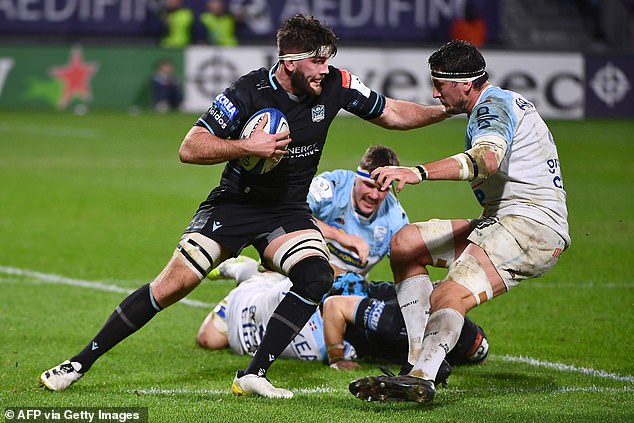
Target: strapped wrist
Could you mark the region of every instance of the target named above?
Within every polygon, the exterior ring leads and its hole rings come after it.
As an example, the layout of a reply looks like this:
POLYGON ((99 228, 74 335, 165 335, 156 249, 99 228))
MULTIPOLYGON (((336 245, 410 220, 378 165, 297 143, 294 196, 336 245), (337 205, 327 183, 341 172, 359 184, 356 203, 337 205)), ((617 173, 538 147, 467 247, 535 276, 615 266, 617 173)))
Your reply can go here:
POLYGON ((330 365, 338 362, 344 360, 344 352, 345 346, 342 344, 333 344, 325 346, 326 348, 330 365))
POLYGON ((408 168, 413 171, 419 178, 419 182, 420 182, 427 179, 427 171, 425 167, 421 164, 408 168))

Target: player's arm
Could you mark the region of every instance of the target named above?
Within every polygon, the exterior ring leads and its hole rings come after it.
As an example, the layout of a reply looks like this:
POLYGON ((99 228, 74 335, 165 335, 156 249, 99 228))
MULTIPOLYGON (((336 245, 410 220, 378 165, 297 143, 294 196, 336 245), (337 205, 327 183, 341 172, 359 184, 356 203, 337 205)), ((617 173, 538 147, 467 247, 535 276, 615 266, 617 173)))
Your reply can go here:
POLYGON ((425 105, 403 100, 392 99, 368 88, 358 77, 343 69, 339 69, 346 102, 344 109, 377 125, 390 129, 406 130, 426 126, 443 120, 451 116, 446 113, 444 105, 425 105))
POLYGON ((350 369, 360 367, 357 363, 344 359, 344 336, 347 323, 354 323, 354 315, 357 305, 365 297, 357 296, 344 296, 337 295, 328 297, 324 302, 322 312, 324 337, 328 355, 330 367, 340 370, 345 369, 350 369))
POLYGON ((330 239, 337 242, 343 247, 355 252, 358 256, 362 264, 366 263, 369 253, 369 245, 362 237, 344 232, 344 231, 334 227, 316 218, 317 223, 325 239, 330 239))
POLYGON ((439 122, 451 116, 446 113, 444 105, 425 105, 403 100, 398 100, 386 97, 386 102, 385 107, 381 115, 371 120, 371 122, 388 129, 407 130, 422 127, 439 122))
POLYGON ((424 180, 441 180, 470 181, 477 178, 484 179, 493 174, 498 170, 507 150, 508 142, 503 137, 493 134, 489 134, 478 137, 474 142, 472 147, 464 152, 442 159, 411 167, 394 166, 377 168, 371 175, 383 189, 387 189, 393 181, 399 181, 396 189, 399 193, 406 184, 417 184, 424 180))
POLYGON ((215 164, 243 157, 254 155, 265 158, 276 158, 286 153, 284 146, 291 142, 288 131, 277 134, 269 134, 263 129, 268 119, 262 119, 251 136, 243 140, 233 140, 221 138, 215 135, 206 128, 201 126, 193 126, 186 135, 179 149, 180 160, 185 163, 198 164, 215 164))

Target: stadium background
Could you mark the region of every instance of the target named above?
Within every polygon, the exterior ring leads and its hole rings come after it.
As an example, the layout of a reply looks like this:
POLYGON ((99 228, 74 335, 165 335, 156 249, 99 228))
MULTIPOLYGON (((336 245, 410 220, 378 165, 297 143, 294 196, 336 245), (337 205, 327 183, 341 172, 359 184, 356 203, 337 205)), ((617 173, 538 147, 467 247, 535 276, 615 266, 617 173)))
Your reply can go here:
MULTIPOLYGON (((0 359, 0 407, 148 407, 150 421, 343 421, 368 422, 391 421, 571 421, 634 421, 634 287, 631 276, 634 203, 630 181, 634 178, 633 48, 631 34, 631 2, 609 0, 608 27, 625 29, 598 39, 572 0, 478 0, 492 36, 484 49, 493 82, 525 93, 547 119, 558 145, 567 190, 573 245, 549 275, 516 288, 511 294, 473 311, 470 315, 487 330, 493 351, 486 366, 455 369, 447 389, 440 389, 433 405, 363 403, 348 395, 346 385, 353 378, 378 372, 376 364, 364 363, 362 369, 351 373, 334 372, 321 364, 282 360, 271 369, 271 379, 297 393, 291 402, 234 398, 227 389, 235 371, 247 361, 226 351, 204 352, 193 343, 196 329, 208 311, 234 284, 230 281, 208 282, 102 358, 87 377, 63 393, 49 393, 37 387, 38 373, 76 352, 129 291, 152 279, 164 263, 197 204, 218 179, 223 166, 185 166, 178 162, 177 150, 182 137, 215 94, 235 77, 254 67, 270 65, 275 59, 273 30, 286 14, 302 10, 334 23, 342 46, 333 63, 357 73, 367 85, 394 97, 431 102, 426 56, 446 39, 449 22, 463 10, 461 0, 233 1, 231 5, 271 5, 269 17, 241 30, 241 46, 231 49, 195 44, 183 50, 158 47, 157 0, 0 0, 0 359), (176 62, 186 90, 181 113, 158 114, 150 110, 148 82, 157 61, 165 56, 176 62), (86 77, 73 90, 54 74, 67 67, 86 77)), ((354 168, 368 143, 388 143, 407 165, 453 154, 463 146, 464 122, 460 117, 422 130, 394 133, 345 117, 334 122, 319 170, 354 168)), ((440 216, 472 216, 479 211, 467 184, 438 183, 403 190, 398 197, 414 221, 440 216)), ((385 260, 371 274, 378 281, 392 278, 385 260)), ((191 1, 187 4, 200 11, 202 2, 191 1)))
MULTIPOLYGON (((274 33, 280 21, 294 12, 311 13, 331 24, 341 39, 341 50, 332 63, 356 73, 370 86, 390 96, 431 103, 429 79, 426 75, 426 59, 431 50, 447 39, 452 21, 463 14, 465 0, 331 1, 232 1, 230 8, 250 11, 250 18, 237 27, 241 46, 231 49, 203 45, 195 25, 193 45, 184 49, 162 49, 157 45, 161 35, 159 15, 161 0, 41 1, 12 0, 0 3, 0 108, 34 108, 66 109, 81 105, 79 110, 112 108, 134 110, 147 108, 149 101, 149 81, 158 60, 167 57, 176 63, 184 84, 185 97, 182 107, 186 112, 202 112, 218 91, 246 71, 271 64, 275 58, 274 33), (54 76, 60 70, 71 69, 69 77, 54 76)), ((529 8, 523 1, 474 0, 477 9, 486 22, 488 38, 485 50, 493 83, 521 91, 538 106, 545 118, 578 119, 586 117, 634 117, 634 59, 632 55, 632 1, 610 1, 600 3, 619 5, 599 9, 600 15, 587 18, 575 5, 585 0, 534 1, 529 8), (592 25, 610 29, 619 28, 618 35, 611 36, 607 29, 597 38, 592 25)), ((187 5, 199 14, 204 1, 187 1, 187 5)))

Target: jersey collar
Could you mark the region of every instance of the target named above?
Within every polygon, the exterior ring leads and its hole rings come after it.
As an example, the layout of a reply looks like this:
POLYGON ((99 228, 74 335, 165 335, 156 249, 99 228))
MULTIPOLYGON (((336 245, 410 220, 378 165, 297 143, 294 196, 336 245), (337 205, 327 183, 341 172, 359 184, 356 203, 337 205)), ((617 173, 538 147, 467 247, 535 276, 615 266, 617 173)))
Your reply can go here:
POLYGON ((277 80, 276 80, 275 76, 275 72, 279 64, 279 63, 274 64, 269 71, 269 81, 274 90, 277 90, 278 88, 277 80))

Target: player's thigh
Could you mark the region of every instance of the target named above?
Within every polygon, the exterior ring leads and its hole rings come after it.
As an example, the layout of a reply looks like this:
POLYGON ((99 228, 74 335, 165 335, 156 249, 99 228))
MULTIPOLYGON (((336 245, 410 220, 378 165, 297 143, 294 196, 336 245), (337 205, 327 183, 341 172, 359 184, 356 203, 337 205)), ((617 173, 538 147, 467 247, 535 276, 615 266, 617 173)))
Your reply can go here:
POLYGON ((446 279, 454 281, 470 291, 476 304, 480 304, 506 292, 523 280, 540 276, 554 266, 565 244, 562 238, 551 229, 533 220, 519 216, 504 216, 499 218, 490 218, 479 220, 478 224, 468 237, 470 244, 450 267, 446 279))
POLYGON ((330 257, 325 241, 320 231, 309 228, 297 230, 293 232, 281 234, 270 241, 263 252, 263 256, 268 266, 274 270, 287 275, 292 267, 303 259, 313 256, 320 257, 328 261, 330 257))
POLYGON ((438 267, 447 268, 462 252, 468 243, 467 237, 475 224, 468 220, 449 220, 434 219, 424 222, 417 222, 409 226, 408 235, 408 239, 411 243, 408 251, 407 243, 399 249, 402 250, 414 260, 422 261, 424 265, 430 265, 438 267))

